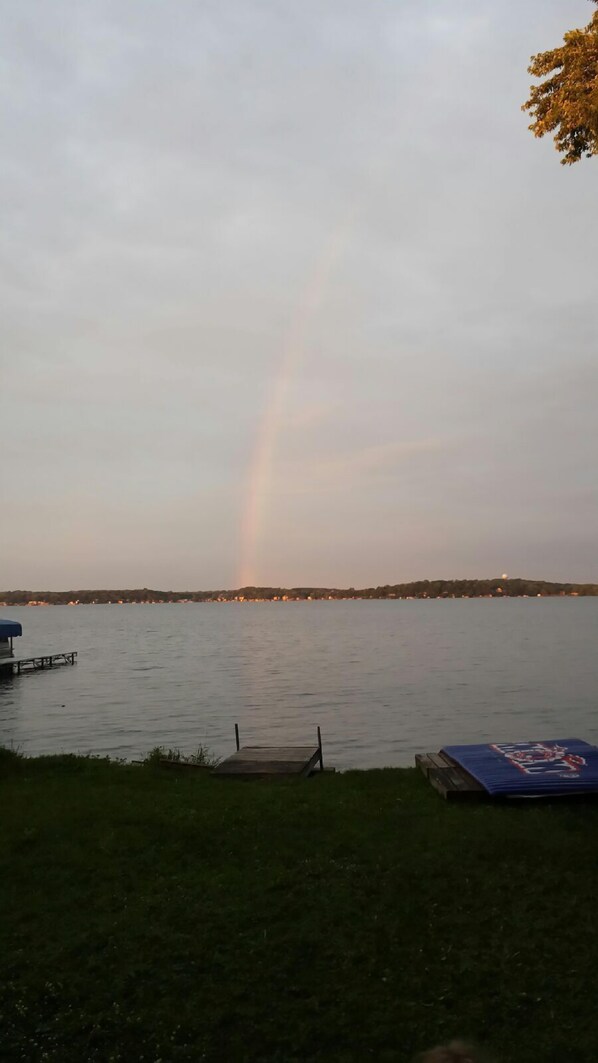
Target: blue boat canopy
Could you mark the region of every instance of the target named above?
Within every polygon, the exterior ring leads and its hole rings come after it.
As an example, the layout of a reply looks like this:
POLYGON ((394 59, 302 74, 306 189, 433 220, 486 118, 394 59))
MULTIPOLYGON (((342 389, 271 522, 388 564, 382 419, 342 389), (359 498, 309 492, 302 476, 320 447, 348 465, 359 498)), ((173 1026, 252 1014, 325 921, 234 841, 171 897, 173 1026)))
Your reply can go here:
POLYGON ((0 619, 0 639, 6 639, 21 636, 22 634, 22 625, 18 622, 0 619))
POLYGON ((598 748, 576 738, 566 738, 521 742, 458 746, 446 746, 443 750, 480 783, 491 795, 514 796, 537 796, 553 794, 557 795, 575 792, 598 792, 598 748))

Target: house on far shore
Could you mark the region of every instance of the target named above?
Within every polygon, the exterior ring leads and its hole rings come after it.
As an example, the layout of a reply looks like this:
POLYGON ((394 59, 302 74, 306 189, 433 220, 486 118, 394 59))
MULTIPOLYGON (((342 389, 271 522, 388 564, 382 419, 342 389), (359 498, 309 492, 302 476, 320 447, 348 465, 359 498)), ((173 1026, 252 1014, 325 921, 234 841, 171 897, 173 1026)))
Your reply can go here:
POLYGON ((10 658, 14 656, 13 647, 13 639, 22 635, 22 625, 18 622, 0 619, 0 661, 4 658, 10 658))

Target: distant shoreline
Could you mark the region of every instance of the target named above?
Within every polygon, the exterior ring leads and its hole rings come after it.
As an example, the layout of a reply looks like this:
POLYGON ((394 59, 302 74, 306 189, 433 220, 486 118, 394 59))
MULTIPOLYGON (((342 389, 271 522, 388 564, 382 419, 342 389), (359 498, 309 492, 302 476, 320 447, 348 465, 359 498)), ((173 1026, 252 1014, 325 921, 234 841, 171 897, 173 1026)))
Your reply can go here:
POLYGON ((558 583, 546 581, 504 577, 485 580, 423 580, 400 584, 358 589, 353 588, 279 587, 245 587, 234 590, 227 590, 183 592, 154 590, 147 588, 138 589, 47 591, 0 591, 0 607, 22 606, 43 607, 52 605, 139 604, 188 604, 309 601, 452 599, 488 598, 573 597, 598 596, 598 584, 558 583))

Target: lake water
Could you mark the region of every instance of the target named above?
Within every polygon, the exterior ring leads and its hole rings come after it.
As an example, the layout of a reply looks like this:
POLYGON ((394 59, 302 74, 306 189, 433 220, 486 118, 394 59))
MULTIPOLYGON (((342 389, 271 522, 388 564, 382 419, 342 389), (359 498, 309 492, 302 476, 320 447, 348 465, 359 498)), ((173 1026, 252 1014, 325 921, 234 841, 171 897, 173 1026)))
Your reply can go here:
POLYGON ((318 723, 322 729, 326 761, 340 768, 412 764, 414 754, 449 743, 577 736, 598 744, 598 598, 339 602, 18 608, 0 610, 4 617, 22 622, 25 635, 14 644, 17 655, 78 649, 78 664, 0 681, 0 744, 14 744, 26 752, 98 752, 135 760, 160 743, 191 753, 201 742, 221 756, 234 750, 234 723, 239 723, 243 744, 303 744, 314 739, 318 723))

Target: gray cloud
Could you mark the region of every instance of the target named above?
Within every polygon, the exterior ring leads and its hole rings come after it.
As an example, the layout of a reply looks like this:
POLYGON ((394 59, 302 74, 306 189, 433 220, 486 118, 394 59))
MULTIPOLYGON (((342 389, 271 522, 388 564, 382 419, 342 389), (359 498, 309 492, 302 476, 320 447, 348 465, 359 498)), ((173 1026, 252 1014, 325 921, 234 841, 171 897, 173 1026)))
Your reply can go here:
POLYGON ((0 266, 3 342, 0 357, 0 432, 4 465, 0 533, 9 544, 0 585, 33 587, 143 585, 190 587, 234 585, 245 549, 247 500, 260 430, 294 328, 301 341, 259 493, 260 534, 252 548, 255 579, 265 582, 371 583, 425 576, 493 574, 502 570, 546 578, 597 579, 596 413, 598 390, 594 253, 596 229, 596 163, 563 169, 550 143, 533 141, 519 108, 527 93, 529 55, 557 43, 565 30, 588 19, 586 1, 401 0, 213 3, 5 2, 2 10, 4 84, 0 266), (299 327, 297 319, 320 271, 323 280, 299 327))

